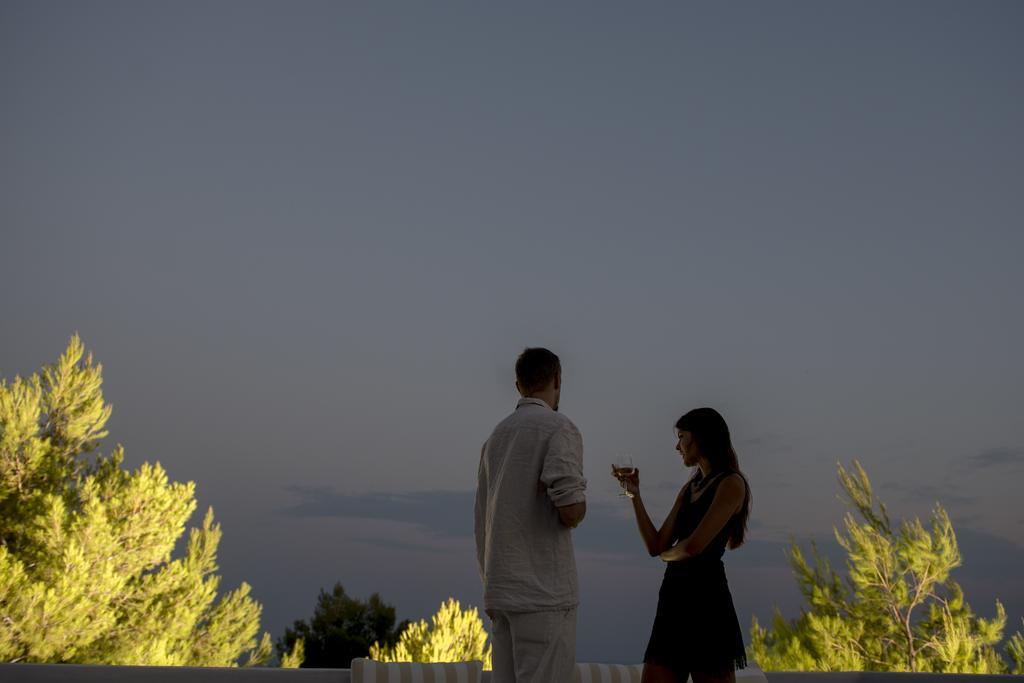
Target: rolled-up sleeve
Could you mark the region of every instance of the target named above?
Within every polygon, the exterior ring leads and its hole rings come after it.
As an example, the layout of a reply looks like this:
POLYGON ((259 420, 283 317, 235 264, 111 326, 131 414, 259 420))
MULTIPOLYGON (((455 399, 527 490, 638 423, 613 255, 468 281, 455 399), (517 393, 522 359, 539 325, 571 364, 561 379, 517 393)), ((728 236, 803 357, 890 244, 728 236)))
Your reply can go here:
POLYGON ((585 501, 586 480, 583 476, 583 451, 582 436, 576 427, 570 423, 566 423, 551 437, 541 473, 541 482, 546 488, 549 498, 557 508, 585 501))

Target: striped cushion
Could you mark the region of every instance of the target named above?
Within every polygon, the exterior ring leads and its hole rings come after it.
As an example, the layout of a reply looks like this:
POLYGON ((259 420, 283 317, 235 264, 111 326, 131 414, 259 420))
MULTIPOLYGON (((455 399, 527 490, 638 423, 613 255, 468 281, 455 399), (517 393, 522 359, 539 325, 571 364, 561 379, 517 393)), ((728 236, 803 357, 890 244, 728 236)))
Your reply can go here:
POLYGON ((358 658, 351 661, 351 683, 480 683, 483 663, 479 661, 452 663, 413 663, 407 662, 385 663, 363 658, 358 658))
POLYGON ((585 663, 577 663, 575 683, 640 683, 643 668, 642 664, 632 665, 585 663))

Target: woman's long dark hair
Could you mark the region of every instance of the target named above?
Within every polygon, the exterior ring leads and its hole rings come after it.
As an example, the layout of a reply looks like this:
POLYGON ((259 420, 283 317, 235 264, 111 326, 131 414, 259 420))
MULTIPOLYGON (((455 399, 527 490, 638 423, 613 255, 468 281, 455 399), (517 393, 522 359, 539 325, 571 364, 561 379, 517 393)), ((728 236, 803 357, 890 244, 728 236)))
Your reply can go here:
MULTIPOLYGON (((751 494, 749 484, 739 467, 737 455, 733 447, 728 427, 723 417, 714 409, 707 407, 690 410, 678 420, 675 426, 678 431, 689 431, 697 443, 701 452, 708 460, 711 466, 710 478, 724 472, 737 473, 743 478, 747 490, 742 507, 729 522, 729 535, 728 548, 734 549, 740 546, 744 541, 751 505, 751 494)), ((694 476, 699 482, 700 473, 694 476)))

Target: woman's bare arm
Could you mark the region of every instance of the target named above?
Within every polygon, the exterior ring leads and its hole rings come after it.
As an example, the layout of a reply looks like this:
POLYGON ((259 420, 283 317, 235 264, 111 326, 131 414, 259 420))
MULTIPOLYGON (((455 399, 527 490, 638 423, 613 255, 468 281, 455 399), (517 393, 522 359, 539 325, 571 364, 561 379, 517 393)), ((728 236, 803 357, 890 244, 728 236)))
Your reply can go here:
POLYGON ((692 534, 671 548, 661 552, 661 558, 666 561, 677 561, 700 554, 725 526, 742 505, 746 495, 746 483, 740 475, 733 474, 726 477, 719 486, 708 510, 692 534))
POLYGON ((632 494, 633 506, 639 531, 648 552, 653 557, 670 548, 673 539, 672 535, 683 498, 682 491, 678 496, 672 509, 664 521, 660 528, 655 528, 642 500, 639 489, 639 471, 635 470, 633 474, 619 478, 625 485, 627 491, 632 494))

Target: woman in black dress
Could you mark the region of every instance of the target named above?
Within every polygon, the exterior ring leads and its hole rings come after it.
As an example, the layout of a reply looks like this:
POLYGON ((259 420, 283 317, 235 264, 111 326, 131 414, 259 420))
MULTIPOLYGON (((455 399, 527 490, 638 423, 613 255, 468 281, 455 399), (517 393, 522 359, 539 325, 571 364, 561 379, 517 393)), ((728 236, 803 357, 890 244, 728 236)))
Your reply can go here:
POLYGON ((679 493, 672 509, 659 529, 653 525, 640 495, 638 470, 612 470, 631 497, 640 533, 651 557, 658 555, 667 564, 654 624, 645 656, 642 683, 685 682, 689 674, 695 683, 735 683, 735 669, 747 666, 741 631, 726 579, 722 557, 727 546, 732 550, 743 543, 751 502, 750 489, 740 469, 723 416, 711 408, 699 408, 686 413, 676 422, 677 448, 686 466, 698 468, 679 493))

